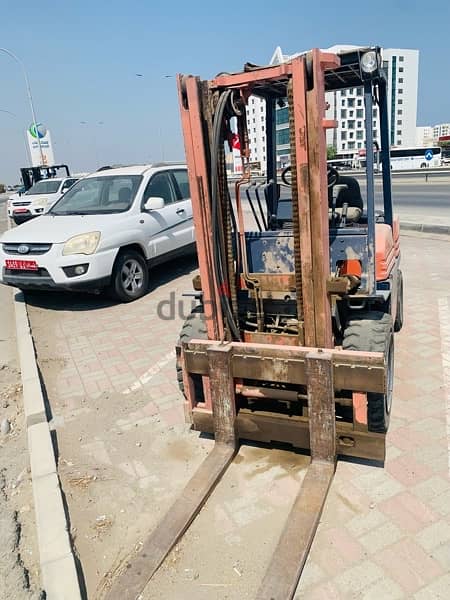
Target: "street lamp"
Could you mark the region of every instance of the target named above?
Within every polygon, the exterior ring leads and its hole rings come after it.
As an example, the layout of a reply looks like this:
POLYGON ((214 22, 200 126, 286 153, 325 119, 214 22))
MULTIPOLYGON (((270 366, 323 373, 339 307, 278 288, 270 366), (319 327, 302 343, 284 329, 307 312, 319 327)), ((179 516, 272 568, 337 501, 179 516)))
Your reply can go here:
POLYGON ((43 165, 45 162, 37 126, 37 122, 33 102, 30 85, 27 73, 24 64, 21 59, 11 51, 5 48, 0 48, 0 51, 5 53, 15 60, 19 65, 22 69, 25 80, 27 91, 28 98, 30 105, 34 128, 36 135, 40 153, 41 157, 41 164, 43 165))

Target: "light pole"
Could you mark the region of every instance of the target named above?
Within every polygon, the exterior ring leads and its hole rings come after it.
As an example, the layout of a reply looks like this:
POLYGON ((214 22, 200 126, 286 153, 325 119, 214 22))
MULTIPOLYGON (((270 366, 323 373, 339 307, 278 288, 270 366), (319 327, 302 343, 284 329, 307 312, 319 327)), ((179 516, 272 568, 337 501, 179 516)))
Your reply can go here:
POLYGON ((25 80, 27 91, 28 98, 30 105, 34 128, 39 148, 41 159, 41 164, 43 165, 45 161, 37 127, 37 123, 35 111, 31 91, 31 89, 27 73, 24 64, 21 59, 11 51, 5 48, 0 48, 0 51, 5 53, 15 60, 19 65, 22 69, 25 80))
MULTIPOLYGON (((164 163, 165 157, 165 150, 163 134, 163 126, 160 124, 158 127, 158 133, 160 149, 161 157, 161 159, 164 163)), ((167 79, 174 78, 174 75, 168 74, 160 77, 162 78, 160 79, 167 79)), ((143 78, 144 74, 139 73, 135 73, 135 77, 143 78)))

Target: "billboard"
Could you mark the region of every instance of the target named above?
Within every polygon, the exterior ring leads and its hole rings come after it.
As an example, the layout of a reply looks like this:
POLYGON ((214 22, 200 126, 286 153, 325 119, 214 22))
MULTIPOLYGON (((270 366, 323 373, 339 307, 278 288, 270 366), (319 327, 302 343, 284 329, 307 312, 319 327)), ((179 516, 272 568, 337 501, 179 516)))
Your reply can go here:
POLYGON ((39 123, 35 124, 31 124, 26 133, 31 157, 32 166, 50 166, 55 164, 53 150, 50 133, 43 124, 39 123))

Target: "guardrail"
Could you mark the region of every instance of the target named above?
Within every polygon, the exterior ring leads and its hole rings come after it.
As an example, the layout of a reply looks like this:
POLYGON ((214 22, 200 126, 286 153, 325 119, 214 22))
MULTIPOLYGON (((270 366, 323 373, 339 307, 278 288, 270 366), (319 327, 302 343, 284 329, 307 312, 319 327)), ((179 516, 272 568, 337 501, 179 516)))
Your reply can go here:
MULTIPOLYGON (((450 177, 450 167, 440 167, 436 168, 428 168, 405 170, 399 170, 391 171, 391 178, 414 177, 421 178, 422 176, 426 181, 430 177, 450 177)), ((344 175, 358 177, 362 177, 365 173, 365 169, 350 169, 348 170, 338 171, 344 175)), ((237 175, 229 174, 228 178, 231 182, 240 179, 241 175, 237 175)), ((264 176, 253 175, 252 180, 265 180, 264 176)), ((383 174, 380 172, 374 171, 375 178, 380 178, 383 174)))

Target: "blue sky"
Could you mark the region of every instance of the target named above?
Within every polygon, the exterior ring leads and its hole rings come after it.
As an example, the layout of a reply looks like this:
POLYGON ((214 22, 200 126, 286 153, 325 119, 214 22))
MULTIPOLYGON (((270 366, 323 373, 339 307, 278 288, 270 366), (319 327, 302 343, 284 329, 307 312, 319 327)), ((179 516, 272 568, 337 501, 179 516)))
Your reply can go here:
MULTIPOLYGON (((197 74, 207 79, 220 71, 240 70, 245 61, 266 64, 278 44, 287 54, 314 47, 327 47, 337 43, 376 44, 387 47, 416 48, 420 49, 419 125, 450 121, 450 79, 448 66, 450 58, 450 0, 381 0, 373 2, 349 0, 284 1, 279 3, 190 1, 80 0, 69 2, 0 0, 1 27, 0 44, 18 54, 27 65, 38 117, 51 131, 57 160, 68 163, 74 171, 95 169, 99 164, 136 162, 183 158, 183 146, 180 131, 175 79, 165 77, 179 72, 197 74)), ((0 180, 12 183, 17 180, 18 168, 27 164, 23 132, 31 120, 22 76, 13 60, 0 52, 1 109, 13 112, 16 116, 0 112, 1 157, 0 180)))

